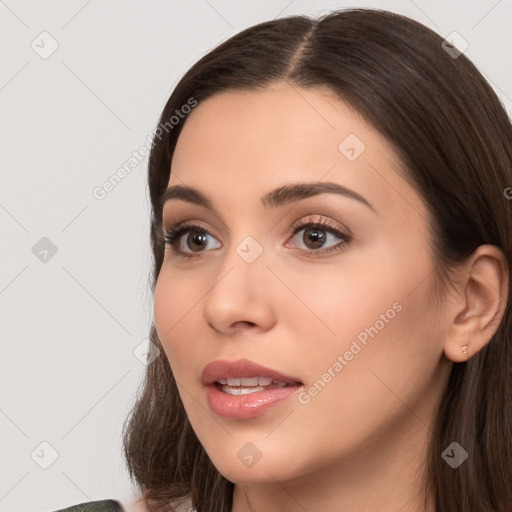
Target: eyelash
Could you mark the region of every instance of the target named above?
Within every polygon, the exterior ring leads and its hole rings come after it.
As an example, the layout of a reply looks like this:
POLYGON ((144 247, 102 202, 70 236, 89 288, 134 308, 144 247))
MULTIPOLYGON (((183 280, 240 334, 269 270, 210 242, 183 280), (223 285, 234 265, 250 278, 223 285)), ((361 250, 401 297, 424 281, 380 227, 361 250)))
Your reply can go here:
MULTIPOLYGON (((334 251, 338 251, 342 250, 351 242, 352 238, 339 230, 329 222, 325 220, 319 220, 315 222, 309 221, 298 221, 291 226, 293 230, 291 239, 300 231, 307 228, 321 228, 327 232, 333 234, 342 240, 339 243, 326 249, 311 250, 299 249, 308 256, 315 256, 319 254, 325 254, 334 251)), ((204 251, 195 254, 182 251, 176 247, 182 235, 190 231, 196 231, 200 234, 213 236, 207 230, 198 224, 190 223, 183 223, 174 226, 164 232, 164 238, 165 244, 170 246, 173 252, 177 255, 181 256, 183 260, 188 260, 200 256, 204 251)))

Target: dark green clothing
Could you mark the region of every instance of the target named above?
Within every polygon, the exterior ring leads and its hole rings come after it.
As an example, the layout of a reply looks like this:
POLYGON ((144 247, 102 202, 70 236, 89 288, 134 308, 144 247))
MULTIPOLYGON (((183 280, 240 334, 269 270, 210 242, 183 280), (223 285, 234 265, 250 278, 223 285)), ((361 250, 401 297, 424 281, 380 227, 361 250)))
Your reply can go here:
POLYGON ((102 500, 104 501, 99 501, 84 503, 72 506, 68 508, 56 511, 54 512, 125 512, 119 502, 112 500, 102 500))

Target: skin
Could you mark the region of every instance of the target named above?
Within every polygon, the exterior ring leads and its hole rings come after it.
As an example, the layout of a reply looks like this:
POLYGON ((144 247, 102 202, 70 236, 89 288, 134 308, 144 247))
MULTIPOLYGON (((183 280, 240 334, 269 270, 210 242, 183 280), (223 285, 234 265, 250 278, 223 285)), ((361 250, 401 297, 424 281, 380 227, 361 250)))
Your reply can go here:
MULTIPOLYGON (((396 172, 400 162, 389 143, 355 111, 324 88, 300 89, 281 82, 258 92, 222 92, 199 104, 186 120, 173 157, 169 185, 184 184, 198 188, 211 198, 217 213, 181 200, 170 200, 164 207, 164 229, 183 221, 198 221, 208 232, 208 246, 194 259, 184 260, 168 245, 154 295, 155 323, 193 429, 219 472, 235 484, 233 512, 261 511, 334 510, 357 512, 434 511, 422 508, 426 446, 435 407, 444 387, 453 361, 467 360, 486 344, 497 329, 507 301, 507 268, 502 254, 495 246, 483 245, 464 263, 443 306, 433 300, 435 275, 428 245, 428 212, 421 196, 396 172), (211 412, 200 378, 204 366, 213 360, 246 358, 300 379, 308 390, 349 348, 360 333, 376 323, 396 302, 403 306, 306 405, 295 399, 282 402, 260 417, 248 420, 225 419, 211 412), (259 197, 282 184, 326 180, 343 185, 366 197, 377 213, 358 201, 332 193, 315 196, 275 208, 264 208, 259 197), (292 224, 299 219, 310 220, 326 219, 353 238, 342 250, 315 256, 304 252, 313 247, 304 228, 293 236, 292 224), (350 134, 356 134, 367 148, 352 162, 337 147, 350 134), (241 258, 235 248, 251 235, 264 251, 252 264, 241 258), (236 453, 249 441, 257 447, 262 458, 250 468, 241 463, 236 453), (469 341, 467 355, 460 348, 469 341)), ((340 242, 336 235, 329 235, 319 252, 340 242)), ((193 252, 186 233, 181 238, 181 249, 193 252)))

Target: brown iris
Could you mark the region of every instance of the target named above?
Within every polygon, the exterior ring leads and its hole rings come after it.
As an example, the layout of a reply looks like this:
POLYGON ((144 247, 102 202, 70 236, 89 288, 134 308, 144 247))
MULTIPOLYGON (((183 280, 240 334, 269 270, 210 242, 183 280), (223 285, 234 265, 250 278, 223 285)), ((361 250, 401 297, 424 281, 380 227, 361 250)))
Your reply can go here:
POLYGON ((198 252, 205 247, 207 243, 206 234, 202 232, 198 231, 190 231, 186 238, 186 243, 187 247, 190 247, 192 251, 198 252))
POLYGON ((307 247, 311 249, 315 249, 321 247, 325 243, 326 237, 325 231, 316 227, 312 227, 305 229, 303 239, 307 247), (312 242, 313 246, 308 245, 308 242, 312 242))

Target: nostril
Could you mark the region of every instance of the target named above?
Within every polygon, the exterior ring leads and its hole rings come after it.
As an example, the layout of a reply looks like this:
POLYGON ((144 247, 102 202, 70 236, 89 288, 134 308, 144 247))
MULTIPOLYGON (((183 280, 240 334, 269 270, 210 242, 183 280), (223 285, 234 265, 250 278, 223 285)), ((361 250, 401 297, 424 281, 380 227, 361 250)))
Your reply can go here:
POLYGON ((230 329, 230 330, 234 330, 241 329, 249 327, 252 328, 256 326, 257 324, 253 322, 249 321, 236 321, 231 324, 230 329))
POLYGON ((220 334, 221 330, 220 332, 209 320, 207 323, 207 324, 211 329, 215 331, 215 332, 220 334))
POLYGON ((249 328, 255 328, 258 324, 254 322, 248 321, 237 321, 231 324, 228 329, 218 330, 211 321, 208 321, 207 324, 215 333, 220 334, 226 334, 236 332, 237 330, 241 330, 249 328))

